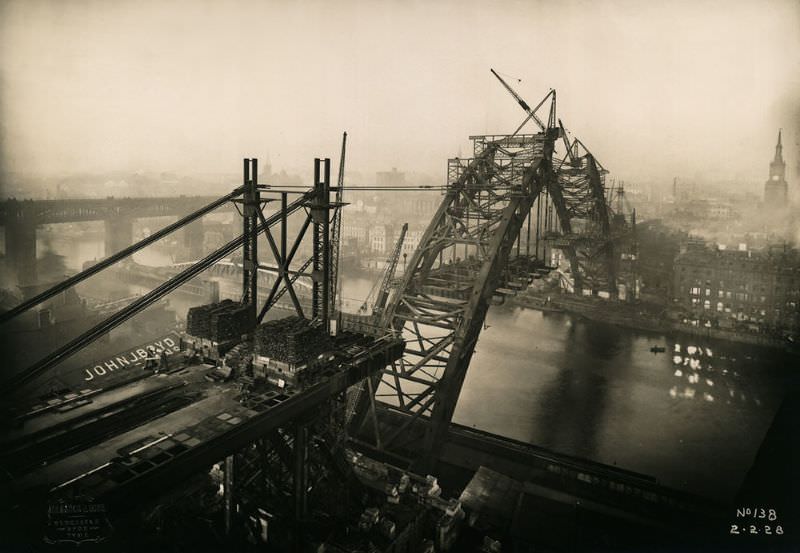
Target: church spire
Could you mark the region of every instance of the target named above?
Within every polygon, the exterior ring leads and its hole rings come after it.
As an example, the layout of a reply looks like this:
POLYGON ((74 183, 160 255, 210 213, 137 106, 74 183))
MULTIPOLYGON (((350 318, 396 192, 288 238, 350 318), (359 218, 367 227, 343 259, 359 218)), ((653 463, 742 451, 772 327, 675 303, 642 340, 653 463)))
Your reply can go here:
POLYGON ((771 207, 785 207, 787 202, 788 185, 785 179, 785 164, 782 154, 782 130, 779 130, 774 159, 770 164, 769 178, 765 184, 764 195, 764 205, 771 207))
POLYGON ((774 162, 779 162, 783 163, 782 152, 782 140, 781 136, 782 132, 782 129, 779 129, 778 139, 776 147, 775 158, 774 162))

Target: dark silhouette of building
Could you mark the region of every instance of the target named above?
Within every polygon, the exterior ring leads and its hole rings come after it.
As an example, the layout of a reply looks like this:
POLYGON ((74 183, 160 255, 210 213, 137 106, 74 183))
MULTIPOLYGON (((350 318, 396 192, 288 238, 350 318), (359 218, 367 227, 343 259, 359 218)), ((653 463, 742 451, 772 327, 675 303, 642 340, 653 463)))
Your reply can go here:
POLYGON ((392 168, 392 171, 382 172, 376 172, 376 182, 379 187, 385 187, 404 186, 406 183, 404 172, 398 172, 396 168, 392 168))

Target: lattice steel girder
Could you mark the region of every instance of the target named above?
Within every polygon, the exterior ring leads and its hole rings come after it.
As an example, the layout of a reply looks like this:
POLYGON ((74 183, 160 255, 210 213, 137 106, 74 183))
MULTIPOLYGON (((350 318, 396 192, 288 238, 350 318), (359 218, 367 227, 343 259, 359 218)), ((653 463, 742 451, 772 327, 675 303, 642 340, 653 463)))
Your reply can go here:
POLYGON ((565 158, 558 167, 558 182, 549 190, 563 234, 552 241, 553 246, 562 249, 569 262, 574 281, 575 292, 579 293, 587 284, 593 290, 606 289, 612 297, 617 297, 617 257, 611 235, 610 222, 610 209, 606 201, 602 170, 589 152, 582 156, 573 155, 569 161, 565 158), (602 260, 597 259, 599 253, 603 254, 602 260))
POLYGON ((614 242, 611 238, 611 229, 609 208, 605 199, 605 189, 602 179, 602 175, 592 154, 586 154, 588 173, 594 199, 596 216, 599 220, 602 234, 607 240, 605 245, 606 261, 606 267, 608 278, 608 290, 612 297, 618 297, 617 282, 617 272, 618 258, 614 242))
POLYGON ((258 229, 260 206, 259 190, 257 186, 258 172, 258 160, 245 158, 243 162, 243 188, 244 188, 242 213, 244 242, 243 247, 242 275, 243 283, 242 304, 248 306, 249 326, 254 326, 257 318, 257 297, 258 285, 257 280, 258 258, 257 246, 258 242, 258 229))
MULTIPOLYGON (((398 290, 387 307, 387 319, 394 330, 403 334, 413 349, 409 348, 400 363, 385 372, 381 391, 394 390, 396 408, 418 417, 430 412, 431 425, 426 441, 426 451, 434 456, 443 430, 449 425, 487 309, 507 263, 507 259, 534 201, 545 187, 552 186, 556 179, 552 164, 552 151, 558 132, 554 129, 545 133, 515 137, 491 137, 494 141, 477 139, 476 158, 471 160, 452 160, 449 165, 450 187, 411 260, 398 290)), ((397 432, 382 441, 385 446, 401 434, 397 432)))
MULTIPOLYGON (((572 222, 559 180, 556 180, 553 186, 548 188, 549 194, 555 207, 556 211, 561 227, 563 233, 568 235, 572 234, 572 222)), ((569 262, 574 281, 574 286, 575 290, 580 290, 583 285, 582 276, 575 247, 570 244, 563 250, 569 262)))
MULTIPOLYGON (((506 208, 503 219, 496 231, 489 255, 485 261, 473 288, 473 295, 466 310, 464 317, 457 326, 455 340, 443 374, 437 385, 436 399, 433 406, 430 425, 426 437, 426 451, 431 452, 431 459, 435 458, 452 418, 471 358, 493 294, 512 248, 533 202, 538 193, 527 198, 514 198, 506 208)), ((544 182, 540 182, 540 187, 544 187, 544 182)))
POLYGON ((314 175, 315 185, 315 197, 310 207, 313 225, 313 272, 312 305, 313 317, 319 319, 327 332, 329 323, 330 295, 330 207, 330 160, 316 158, 315 163, 314 175))

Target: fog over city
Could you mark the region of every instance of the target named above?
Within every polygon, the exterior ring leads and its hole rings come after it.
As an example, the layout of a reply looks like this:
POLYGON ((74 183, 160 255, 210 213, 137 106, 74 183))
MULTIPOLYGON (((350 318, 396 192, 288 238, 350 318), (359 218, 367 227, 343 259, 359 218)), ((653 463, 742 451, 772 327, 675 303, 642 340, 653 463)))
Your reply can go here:
POLYGON ((797 427, 800 390, 800 0, 0 0, 0 521, 0 553, 92 541, 92 551, 268 551, 470 553, 637 551, 800 551, 797 427))
POLYGON ((552 87, 558 90, 559 115, 619 179, 671 184, 673 177, 735 181, 759 191, 778 128, 784 127, 784 151, 790 178, 797 175, 800 123, 800 5, 797 1, 505 2, 502 9, 487 2, 231 2, 47 1, 4 1, 0 6, 0 108, 3 185, 11 175, 65 175, 81 173, 172 171, 181 174, 237 174, 242 156, 255 156, 310 181, 312 156, 336 157, 342 130, 350 132, 348 170, 370 182, 376 172, 394 167, 443 180, 446 158, 469 152, 470 134, 512 132, 525 115, 488 71, 493 66, 530 103, 536 103, 552 87))

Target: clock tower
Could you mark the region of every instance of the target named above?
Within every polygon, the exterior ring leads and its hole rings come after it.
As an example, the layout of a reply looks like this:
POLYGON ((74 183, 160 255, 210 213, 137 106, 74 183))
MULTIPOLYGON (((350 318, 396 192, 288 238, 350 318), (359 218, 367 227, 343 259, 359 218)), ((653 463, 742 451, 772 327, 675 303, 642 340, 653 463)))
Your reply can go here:
POLYGON ((782 150, 781 132, 779 129, 778 139, 776 147, 774 159, 770 162, 769 177, 764 186, 764 204, 766 207, 779 208, 787 207, 788 197, 788 185, 785 178, 785 173, 786 165, 783 159, 782 150))

